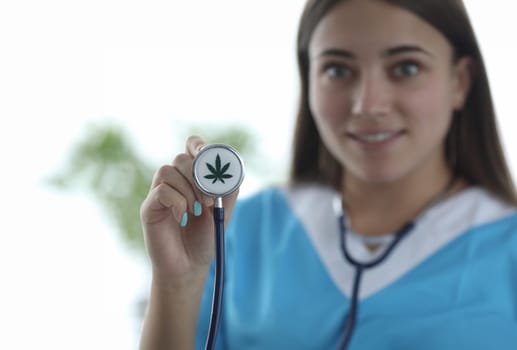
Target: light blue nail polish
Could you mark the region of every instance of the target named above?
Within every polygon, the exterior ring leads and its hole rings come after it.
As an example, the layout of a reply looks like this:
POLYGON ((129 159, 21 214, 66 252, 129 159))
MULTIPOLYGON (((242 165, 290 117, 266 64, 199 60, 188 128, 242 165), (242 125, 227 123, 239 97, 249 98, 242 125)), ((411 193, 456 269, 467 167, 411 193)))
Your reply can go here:
POLYGON ((200 216, 202 213, 202 207, 200 202, 196 200, 194 203, 194 215, 196 216, 200 216))
POLYGON ((185 212, 182 217, 180 225, 182 227, 186 227, 188 222, 188 216, 187 212, 185 212))

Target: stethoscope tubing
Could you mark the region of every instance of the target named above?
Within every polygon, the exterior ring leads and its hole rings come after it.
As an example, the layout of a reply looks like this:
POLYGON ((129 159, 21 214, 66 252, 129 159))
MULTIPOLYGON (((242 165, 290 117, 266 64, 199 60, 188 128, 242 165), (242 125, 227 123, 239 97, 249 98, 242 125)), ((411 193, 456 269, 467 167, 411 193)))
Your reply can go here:
POLYGON ((358 295, 361 277, 362 276, 363 268, 359 266, 360 267, 356 267, 352 294, 349 311, 345 319, 345 326, 343 331, 343 335, 338 349, 346 349, 351 339, 355 326, 357 313, 358 301, 358 295))
POLYGON ((209 328, 205 345, 206 350, 214 350, 220 321, 223 301, 224 283, 225 257, 224 226, 224 209, 221 204, 221 207, 215 206, 213 212, 214 218, 215 240, 215 268, 212 304, 209 328))
MULTIPOLYGON (((361 262, 355 259, 348 251, 346 245, 346 235, 347 231, 343 215, 339 219, 341 246, 344 258, 355 268, 355 273, 349 311, 345 319, 345 324, 342 338, 340 342, 339 349, 346 350, 353 334, 355 327, 358 310, 358 300, 361 278, 364 271, 365 270, 376 266, 384 261, 402 238, 406 236, 414 227, 414 223, 410 222, 403 226, 395 235, 394 239, 379 257, 369 262, 361 262)), ((209 329, 204 350, 214 350, 220 321, 223 301, 224 283, 225 257, 224 224, 224 210, 223 205, 214 207, 215 253, 215 264, 213 293, 209 329)))
POLYGON ((379 257, 369 262, 361 262, 355 259, 348 251, 346 245, 346 236, 347 230, 344 216, 340 215, 339 219, 340 235, 341 247, 343 255, 348 263, 355 267, 355 273, 349 311, 345 319, 345 324, 342 337, 338 349, 343 350, 347 349, 353 334, 355 327, 358 310, 358 301, 361 278, 364 270, 371 268, 380 264, 386 259, 395 247, 414 227, 414 222, 412 221, 406 224, 396 233, 394 238, 392 241, 379 257))

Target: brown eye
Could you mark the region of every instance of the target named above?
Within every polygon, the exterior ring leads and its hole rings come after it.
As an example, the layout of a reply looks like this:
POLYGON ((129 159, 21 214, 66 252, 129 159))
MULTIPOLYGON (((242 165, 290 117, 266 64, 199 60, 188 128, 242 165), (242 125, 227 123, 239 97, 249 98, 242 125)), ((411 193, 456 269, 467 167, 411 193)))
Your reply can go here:
POLYGON ((396 65, 393 69, 393 74, 397 77, 411 77, 416 75, 420 72, 421 68, 419 64, 414 62, 409 61, 407 62, 403 62, 399 64, 396 65))

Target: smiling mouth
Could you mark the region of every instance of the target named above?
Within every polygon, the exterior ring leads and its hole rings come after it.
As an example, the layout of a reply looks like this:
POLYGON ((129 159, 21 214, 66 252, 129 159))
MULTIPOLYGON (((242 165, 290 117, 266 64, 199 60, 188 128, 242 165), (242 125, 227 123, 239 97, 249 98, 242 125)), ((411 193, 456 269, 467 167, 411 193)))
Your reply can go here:
POLYGON ((392 140, 401 135, 404 131, 385 131, 381 132, 377 132, 357 133, 350 133, 349 136, 354 139, 358 141, 371 144, 380 143, 392 140))

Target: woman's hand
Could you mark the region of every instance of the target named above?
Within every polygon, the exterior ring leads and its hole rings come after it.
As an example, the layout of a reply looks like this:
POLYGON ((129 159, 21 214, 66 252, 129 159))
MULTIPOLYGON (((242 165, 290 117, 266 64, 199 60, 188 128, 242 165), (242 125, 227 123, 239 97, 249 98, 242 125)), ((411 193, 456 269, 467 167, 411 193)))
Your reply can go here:
MULTIPOLYGON (((201 193, 197 188, 192 177, 192 166, 194 158, 205 143, 199 136, 190 136, 186 143, 186 152, 177 155, 171 165, 167 165, 160 167, 154 176, 150 191, 142 204, 140 213, 147 250, 152 262, 154 282, 169 286, 187 286, 197 280, 200 276, 204 276, 214 255, 214 234, 213 211, 214 199, 201 193)), ((224 199, 225 214, 227 222, 237 197, 237 191, 224 199)))

